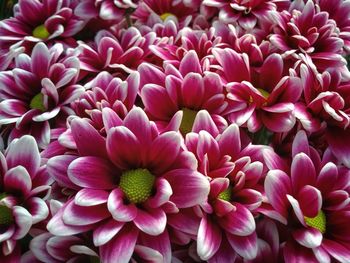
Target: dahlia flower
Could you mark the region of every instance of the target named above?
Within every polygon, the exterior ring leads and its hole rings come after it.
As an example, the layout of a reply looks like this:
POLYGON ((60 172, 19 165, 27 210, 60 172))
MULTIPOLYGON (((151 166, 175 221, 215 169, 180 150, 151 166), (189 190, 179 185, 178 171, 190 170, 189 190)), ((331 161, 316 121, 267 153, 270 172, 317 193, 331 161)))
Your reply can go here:
POLYGON ((262 66, 255 70, 260 73, 251 82, 251 71, 246 54, 239 54, 235 51, 226 47, 225 49, 214 49, 213 54, 221 66, 220 70, 226 82, 228 92, 227 97, 229 103, 227 112, 229 112, 228 118, 231 122, 240 125, 246 125, 251 132, 256 132, 263 126, 274 132, 285 132, 291 129, 295 125, 294 104, 299 98, 301 94, 301 87, 299 78, 292 76, 283 76, 283 61, 281 56, 277 54, 272 54, 266 58, 262 66), (235 70, 232 72, 232 65, 235 65, 235 70))
POLYGON ((50 127, 49 120, 58 119, 58 114, 63 115, 71 114, 70 103, 77 98, 84 92, 84 88, 80 85, 76 84, 79 72, 79 60, 75 57, 65 57, 61 58, 63 52, 63 48, 61 44, 57 44, 50 49, 43 43, 38 43, 34 48, 30 58, 27 54, 21 54, 15 59, 17 67, 12 70, 0 72, 0 97, 2 100, 0 103, 0 125, 13 124, 17 125, 11 126, 10 139, 21 136, 25 134, 31 134, 37 139, 39 147, 43 148, 50 142, 50 127))
POLYGON ((48 230, 54 235, 67 236, 92 230, 94 245, 99 247, 99 254, 103 262, 128 262, 137 247, 147 248, 158 251, 163 257, 163 262, 170 262, 171 254, 169 235, 167 231, 167 213, 182 213, 178 209, 191 207, 202 204, 207 197, 209 190, 209 183, 205 176, 196 171, 197 164, 193 155, 181 149, 181 137, 178 133, 171 131, 159 134, 154 123, 150 122, 141 108, 133 108, 121 122, 107 111, 103 110, 107 134, 106 141, 86 120, 75 118, 71 124, 71 130, 80 156, 68 155, 56 156, 48 160, 48 171, 55 178, 69 186, 72 185, 78 192, 72 196, 53 217, 48 224, 48 230), (90 140, 95 141, 94 145, 90 144, 90 140))
MULTIPOLYGON (((38 147, 33 137, 26 135, 18 139, 12 141, 9 145, 4 154, 0 152, 1 166, 1 171, 0 218, 1 231, 0 238, 1 249, 0 253, 2 258, 9 255, 14 251, 16 244, 28 234, 32 226, 42 221, 48 216, 49 212, 48 208, 44 200, 49 197, 52 180, 48 175, 46 171, 45 166, 41 164, 41 158, 39 154, 38 147)), ((18 258, 10 262, 17 262, 18 258)))
POLYGON ((166 126, 179 111, 182 111, 182 121, 180 127, 180 131, 185 134, 191 131, 200 121, 198 116, 198 121, 196 121, 199 110, 206 110, 210 115, 216 124, 219 130, 223 130, 226 125, 226 121, 219 115, 225 111, 227 104, 222 83, 220 77, 216 73, 208 72, 204 72, 203 68, 195 51, 189 51, 180 62, 179 70, 170 64, 165 65, 165 69, 162 71, 156 67, 150 64, 143 64, 137 69, 140 73, 140 95, 146 111, 151 117, 151 119, 156 121, 161 125, 166 126))
POLYGON ((219 19, 226 23, 237 23, 241 27, 246 30, 250 30, 254 28, 258 23, 259 19, 263 18, 267 16, 269 11, 276 9, 275 1, 263 0, 255 0, 251 1, 243 0, 204 0, 203 4, 208 6, 215 7, 219 9, 219 19))
POLYGON ((273 170, 269 171, 265 180, 265 188, 267 200, 272 206, 273 210, 264 210, 266 215, 278 220, 286 226, 287 230, 290 234, 286 240, 283 250, 284 260, 287 262, 299 261, 312 262, 329 262, 332 260, 336 260, 340 262, 349 262, 350 258, 350 253, 348 236, 350 231, 348 226, 349 204, 348 192, 350 179, 350 170, 342 166, 338 166, 324 158, 322 162, 315 152, 310 151, 305 133, 299 132, 297 136, 297 142, 294 146, 293 157, 290 170, 290 175, 281 170, 273 170))

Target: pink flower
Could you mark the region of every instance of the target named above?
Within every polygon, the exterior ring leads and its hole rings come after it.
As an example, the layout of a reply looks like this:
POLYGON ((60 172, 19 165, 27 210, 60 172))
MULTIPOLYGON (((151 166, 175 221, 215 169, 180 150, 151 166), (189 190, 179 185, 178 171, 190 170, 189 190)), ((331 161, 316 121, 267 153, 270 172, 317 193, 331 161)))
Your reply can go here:
POLYGON ((290 175, 281 170, 270 170, 265 180, 265 189, 267 198, 273 209, 262 212, 272 218, 277 219, 286 226, 290 234, 283 249, 284 258, 286 262, 291 262, 294 260, 304 260, 308 262, 331 261, 331 258, 341 262, 348 262, 350 259, 350 249, 348 237, 350 229, 348 226, 349 204, 348 190, 350 175, 350 170, 341 166, 337 166, 333 163, 325 159, 321 162, 320 157, 308 147, 307 139, 305 133, 299 131, 294 145, 293 158, 290 170, 290 175))
POLYGON ((80 156, 75 156, 67 154, 51 158, 48 162, 48 171, 56 179, 69 185, 78 191, 54 216, 47 225, 49 230, 53 235, 66 236, 92 230, 94 244, 99 247, 101 260, 105 262, 128 262, 136 248, 136 244, 158 251, 163 257, 163 262, 170 262, 171 253, 169 236, 167 230, 167 213, 182 213, 177 209, 193 207, 204 202, 209 192, 209 184, 207 179, 201 174, 196 171, 197 166, 194 156, 181 148, 181 136, 177 133, 172 131, 159 134, 154 123, 150 122, 144 112, 139 108, 135 108, 130 111, 122 122, 107 111, 102 110, 107 136, 106 140, 85 120, 77 118, 72 121, 71 126, 72 133, 80 156), (94 144, 89 143, 94 140, 94 144))
POLYGON ((34 48, 30 58, 27 54, 20 54, 16 59, 16 68, 10 71, 4 71, 0 73, 0 93, 2 100, 0 104, 0 124, 4 125, 16 123, 16 127, 11 126, 10 139, 26 134, 32 134, 38 141, 39 146, 43 148, 49 143, 50 137, 50 127, 49 120, 58 119, 59 114, 64 116, 72 112, 68 105, 85 91, 82 86, 75 84, 77 80, 79 72, 79 60, 75 57, 67 57, 61 58, 63 50, 62 45, 58 44, 49 49, 44 43, 38 43, 34 48))
POLYGON ((13 140, 9 145, 4 154, 0 153, 1 167, 0 219, 1 231, 0 238, 1 250, 0 254, 4 256, 8 256, 14 251, 17 241, 25 237, 28 233, 32 226, 42 221, 48 216, 49 212, 48 208, 44 200, 49 196, 51 189, 49 185, 53 182, 46 172, 45 166, 41 165, 41 160, 36 142, 33 137, 26 135, 18 139, 13 140))
POLYGON ((219 262, 226 256, 232 258, 236 257, 236 253, 246 259, 254 259, 257 254, 257 242, 255 230, 255 223, 252 211, 256 210, 260 205, 262 201, 262 197, 259 191, 257 184, 262 175, 263 169, 262 163, 253 160, 244 152, 250 152, 248 145, 246 149, 241 146, 240 133, 237 125, 232 124, 220 135, 214 139, 208 132, 204 131, 197 133, 187 133, 185 142, 188 149, 196 154, 199 166, 199 170, 211 178, 210 187, 210 192, 208 198, 208 204, 203 205, 204 214, 199 227, 197 239, 197 253, 202 260, 209 260, 209 262, 219 262))
POLYGON ((334 21, 328 18, 328 13, 321 11, 320 12, 318 6, 312 0, 308 0, 304 7, 300 10, 294 9, 289 11, 284 11, 280 13, 275 12, 272 17, 275 21, 274 34, 271 35, 270 40, 273 45, 282 53, 286 55, 292 55, 291 59, 296 60, 301 60, 301 54, 303 54, 310 57, 319 71, 323 71, 328 68, 341 68, 345 66, 346 62, 341 56, 344 43, 337 32, 336 25, 334 21))
POLYGON ((273 1, 263 0, 249 0, 251 1, 243 0, 204 0, 203 4, 208 6, 215 7, 219 9, 219 19, 226 23, 237 23, 241 27, 246 30, 250 30, 256 26, 259 20, 267 16, 269 11, 276 10, 276 6, 273 1))
POLYGON ((223 87, 220 77, 216 73, 208 72, 204 72, 203 66, 199 61, 197 54, 193 51, 189 51, 180 62, 179 69, 170 64, 166 64, 163 71, 150 64, 144 64, 139 67, 140 79, 141 98, 145 106, 145 110, 158 125, 165 127, 172 124, 171 120, 178 119, 182 120, 181 122, 175 121, 180 127, 180 131, 185 134, 191 131, 193 127, 201 125, 203 114, 196 114, 202 110, 206 110, 218 128, 216 129, 223 130, 226 126, 226 121, 220 115, 225 111, 227 104, 223 87))
POLYGON ((301 94, 301 90, 300 79, 294 76, 283 76, 283 61, 281 56, 277 54, 272 54, 266 58, 262 66, 255 70, 257 73, 253 75, 249 66, 246 54, 240 54, 229 48, 223 49, 214 49, 213 54, 221 66, 220 70, 224 78, 227 82, 227 96, 229 104, 226 112, 229 113, 228 118, 230 122, 247 126, 250 132, 256 132, 263 126, 274 132, 285 132, 291 129, 295 125, 294 104, 299 98, 301 94), (234 65, 235 70, 232 70, 232 65, 234 65))

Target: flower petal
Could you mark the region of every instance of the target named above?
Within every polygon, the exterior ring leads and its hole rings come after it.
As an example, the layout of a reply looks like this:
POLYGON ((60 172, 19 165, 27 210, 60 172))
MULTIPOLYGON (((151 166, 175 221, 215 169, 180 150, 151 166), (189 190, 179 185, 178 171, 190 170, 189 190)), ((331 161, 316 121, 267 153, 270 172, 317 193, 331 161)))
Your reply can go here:
POLYGON ((110 194, 108 198, 108 202, 107 204, 109 212, 110 212, 115 220, 123 222, 128 222, 134 220, 137 215, 138 211, 137 207, 133 204, 127 204, 129 205, 124 204, 124 200, 123 199, 124 195, 121 189, 117 188, 110 193, 110 194))
POLYGON ((156 236, 160 234, 164 231, 167 221, 166 215, 162 209, 160 208, 154 208, 146 211, 141 209, 138 210, 136 218, 134 220, 134 224, 143 232, 153 236, 156 236))
POLYGON ((315 248, 320 246, 322 242, 323 237, 322 233, 318 230, 314 228, 310 227, 306 228, 300 228, 293 231, 292 234, 295 240, 301 245, 305 247, 311 248, 315 248))
POLYGON ((257 237, 256 233, 253 233, 248 236, 238 236, 227 233, 226 236, 230 244, 237 253, 245 259, 250 260, 254 259, 257 255, 258 249, 257 241, 257 237))
POLYGON ((211 258, 218 250, 221 244, 222 235, 221 234, 221 229, 217 226, 215 222, 213 222, 209 216, 204 216, 201 221, 198 232, 197 239, 197 252, 199 256, 202 260, 207 260, 211 258))
POLYGON ((106 222, 103 223, 93 231, 93 241, 95 246, 101 246, 105 244, 111 240, 114 236, 120 232, 125 223, 116 221, 113 219, 111 219, 106 222))

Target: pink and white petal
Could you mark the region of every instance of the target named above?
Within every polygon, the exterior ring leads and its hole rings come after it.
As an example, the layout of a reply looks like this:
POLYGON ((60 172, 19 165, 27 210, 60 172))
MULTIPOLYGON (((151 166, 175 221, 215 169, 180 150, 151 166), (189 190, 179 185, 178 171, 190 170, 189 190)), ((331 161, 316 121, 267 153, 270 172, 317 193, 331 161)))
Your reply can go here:
POLYGON ((0 242, 3 242, 10 239, 13 235, 15 233, 16 227, 15 225, 11 225, 7 230, 0 234, 0 242))
POLYGON ((147 63, 142 63, 138 68, 138 70, 137 70, 140 74, 140 90, 142 90, 145 85, 149 83, 151 83, 156 84, 161 86, 164 85, 166 75, 161 71, 157 68, 151 64, 147 63))
POLYGON ((294 213, 301 224, 305 227, 307 227, 307 224, 306 226, 304 215, 300 207, 298 200, 297 200, 292 196, 288 194, 287 195, 287 199, 290 204, 292 207, 294 213))
MULTIPOLYGON (((138 255, 144 255, 143 259, 147 260, 147 259, 151 260, 151 262, 162 262, 167 263, 171 262, 172 258, 171 246, 169 234, 167 230, 164 231, 164 232, 157 236, 152 236, 142 233, 140 233, 139 239, 141 244, 146 248, 146 247, 153 250, 154 251, 147 251, 143 250, 143 252, 149 252, 147 253, 143 253, 138 255), (160 261, 157 261, 159 259, 159 255, 161 256, 160 261)), ((140 252, 139 248, 138 250, 135 250, 135 252, 140 252)))
POLYGON ((199 256, 202 260, 207 260, 211 258, 218 250, 221 244, 222 237, 222 233, 220 228, 218 226, 215 221, 213 223, 213 221, 209 216, 205 215, 201 220, 201 221, 198 232, 197 239, 197 252, 199 256))
POLYGON ((137 215, 134 220, 134 224, 143 232, 150 235, 155 236, 156 236, 162 233, 166 227, 167 219, 165 212, 160 208, 154 208, 146 210, 140 209, 138 210, 137 215))
POLYGON ((158 178, 155 183, 155 187, 156 191, 155 195, 150 197, 147 201, 147 205, 148 205, 152 208, 160 207, 161 206, 167 202, 168 202, 170 198, 173 193, 171 186, 167 180, 163 178, 158 178))
POLYGON ((253 260, 257 255, 258 250, 257 237, 256 233, 253 233, 247 236, 237 236, 226 232, 226 236, 230 244, 235 251, 246 260, 253 260))
POLYGON ((329 254, 321 245, 320 247, 314 248, 312 249, 316 258, 319 262, 326 263, 331 263, 331 258, 329 254))
POLYGON ((90 156, 86 156, 84 157, 80 157, 74 160, 68 167, 67 173, 70 180, 75 184, 81 187, 89 188, 94 189, 113 189, 116 185, 116 180, 117 172, 114 166, 109 162, 104 159, 98 157, 90 156))
MULTIPOLYGON (((134 254, 135 254, 140 258, 146 261, 151 262, 158 263, 165 262, 161 253, 160 252, 149 247, 138 245, 135 246, 134 254)), ((159 236, 155 237, 158 238, 159 236)))
POLYGON ((106 147, 106 141, 98 132, 94 127, 85 120, 79 118, 75 118, 71 123, 71 127, 72 133, 80 155, 87 156, 96 156, 104 158, 108 158, 106 147), (95 143, 90 143, 93 141, 95 143))
POLYGON ((107 149, 109 156, 110 160, 119 168, 125 169, 131 166, 140 167, 141 163, 141 159, 140 154, 142 147, 139 141, 135 135, 127 128, 123 126, 121 126, 110 129, 107 135, 107 149))
POLYGON ((54 156, 48 160, 47 166, 47 170, 50 176, 61 186, 67 187, 73 189, 79 188, 68 178, 67 171, 69 166, 71 162, 77 158, 76 156, 66 155, 60 155, 58 156, 54 156))
POLYGON ((300 228, 293 231, 292 234, 295 240, 301 245, 308 248, 315 248, 320 246, 322 242, 323 236, 321 232, 319 230, 312 227, 307 227, 309 228, 300 228))
POLYGON ((229 263, 236 262, 237 254, 232 248, 228 241, 227 240, 225 234, 222 238, 221 246, 220 247, 216 254, 212 255, 214 256, 208 260, 208 263, 218 263, 227 262, 227 259, 229 259, 232 261, 229 263))
POLYGON ((201 204, 206 200, 209 193, 210 186, 207 178, 203 175, 195 171, 187 169, 176 169, 164 174, 164 178, 169 182, 171 186, 174 194, 170 197, 170 201, 174 202, 178 208, 183 208, 190 207, 201 204))
POLYGON ((27 202, 26 206, 29 212, 32 216, 32 223, 35 224, 36 224, 42 221, 47 218, 49 214, 49 210, 44 200, 38 197, 31 197, 27 202))
POLYGON ((304 153, 298 153, 293 159, 291 166, 291 182, 294 190, 297 194, 300 191, 303 186, 308 185, 314 185, 316 182, 316 173, 314 165, 312 161, 309 156, 308 156, 304 153))
POLYGON ((100 246, 99 253, 100 251, 100 258, 102 262, 107 262, 122 263, 129 262, 134 251, 135 246, 139 233, 138 229, 132 226, 124 226, 123 228, 114 238, 104 245, 100 246))
POLYGON ((56 107, 50 111, 44 112, 38 115, 33 117, 32 120, 36 122, 41 122, 49 120, 57 116, 61 109, 60 107, 56 107))
POLYGON ((18 240, 24 237, 29 231, 32 225, 32 217, 28 211, 24 208, 20 206, 14 206, 12 210, 13 217, 17 227, 16 228, 15 232, 12 237, 12 239, 17 240, 18 240))
POLYGON ((17 166, 13 168, 12 168, 5 173, 4 178, 4 189, 7 193, 11 193, 18 194, 25 197, 28 196, 32 187, 32 182, 31 178, 26 169, 22 166, 17 166))
POLYGON ((201 66, 199 60, 197 53, 193 50, 190 50, 183 58, 180 63, 179 70, 182 75, 182 76, 186 76, 187 74, 192 73, 192 72, 201 74, 202 72, 201 66))
POLYGON ((48 72, 50 60, 50 56, 49 51, 47 47, 43 42, 38 42, 33 49, 31 56, 31 64, 32 68, 31 69, 34 74, 40 79, 46 77, 48 72))
POLYGON ((337 166, 333 163, 331 162, 327 162, 322 168, 317 178, 317 187, 321 192, 326 193, 330 192, 332 190, 336 183, 338 176, 338 170, 337 166))
POLYGON ((125 118, 124 120, 124 124, 137 138, 140 143, 145 146, 149 145, 152 139, 151 133, 151 129, 149 120, 146 114, 141 108, 137 107, 133 109, 132 109, 125 118))
POLYGON ((306 133, 304 130, 300 130, 296 135, 293 141, 292 148, 292 156, 295 157, 298 153, 302 153, 302 152, 309 156, 310 156, 309 142, 308 141, 306 133))
POLYGON ((322 206, 322 196, 320 190, 312 186, 308 185, 307 185, 302 188, 301 189, 298 194, 298 199, 300 206, 300 207, 303 212, 304 216, 310 217, 311 218, 316 217, 320 210, 322 206))
POLYGON ((349 249, 339 243, 335 242, 336 241, 330 240, 325 238, 322 243, 322 248, 323 248, 334 258, 340 262, 344 263, 349 262, 350 262, 350 253, 349 249))
POLYGON ((326 138, 330 148, 333 153, 338 159, 340 161, 347 167, 350 168, 350 138, 349 129, 344 130, 343 128, 331 127, 327 127, 326 138))
POLYGON ((85 188, 86 189, 82 189, 77 193, 76 194, 74 200, 75 204, 81 206, 93 206, 102 204, 107 203, 108 198, 109 194, 107 191, 97 189, 93 189, 85 188))
MULTIPOLYGON (((53 236, 49 233, 47 232, 45 233, 44 233, 34 237, 30 243, 29 245, 30 251, 34 254, 35 258, 41 261, 42 262, 48 262, 59 263, 47 252, 46 247, 47 241, 53 236)), ((31 261, 27 262, 30 263, 31 261)), ((34 260, 33 263, 35 262, 34 260)))
POLYGON ((25 167, 32 179, 36 173, 39 168, 41 159, 39 153, 38 147, 35 140, 32 136, 25 135, 10 144, 6 153, 6 156, 8 167, 9 168, 15 167, 19 165, 25 167))
POLYGON ((281 170, 270 170, 267 175, 265 181, 264 186, 266 194, 268 200, 274 208, 279 213, 285 218, 287 218, 288 212, 288 206, 287 194, 291 193, 291 182, 289 176, 281 170))
POLYGON ((185 76, 185 77, 182 83, 182 98, 184 106, 191 109, 192 108, 197 109, 201 107, 203 102, 204 90, 204 84, 203 79, 201 75, 197 73, 190 73, 185 76))
POLYGON ((285 262, 296 263, 302 262, 315 263, 319 263, 311 249, 307 248, 304 247, 295 242, 286 242, 286 246, 285 244, 283 251, 284 257, 285 262))
POLYGON ((98 247, 104 245, 109 242, 112 238, 114 238, 116 234, 118 234, 124 225, 126 223, 122 222, 118 222, 112 218, 105 222, 104 222, 93 231, 93 239, 94 245, 98 247))
POLYGON ((118 221, 124 222, 128 222, 134 220, 137 215, 138 211, 137 207, 133 204, 124 204, 124 194, 121 189, 117 188, 116 187, 110 194, 108 198, 108 202, 107 203, 108 209, 114 219, 118 221))
POLYGON ((93 224, 101 221, 111 216, 106 206, 104 205, 88 206, 90 207, 79 206, 74 203, 74 200, 70 201, 65 207, 63 212, 62 219, 65 224, 77 226, 81 226, 93 224))
POLYGON ((246 207, 238 203, 233 203, 236 207, 236 209, 227 214, 219 220, 219 223, 224 230, 234 235, 244 236, 248 236, 254 232, 256 227, 253 215, 252 214, 246 207))
POLYGON ((233 158, 237 157, 241 150, 241 144, 239 127, 235 124, 231 124, 222 134, 220 137, 218 142, 220 147, 220 151, 222 154, 226 154, 232 157, 233 158))
POLYGON ((215 137, 219 134, 219 130, 212 118, 210 114, 205 110, 202 110, 198 112, 196 116, 193 124, 192 131, 193 132, 199 133, 202 130, 204 130, 208 132, 214 137, 215 137))

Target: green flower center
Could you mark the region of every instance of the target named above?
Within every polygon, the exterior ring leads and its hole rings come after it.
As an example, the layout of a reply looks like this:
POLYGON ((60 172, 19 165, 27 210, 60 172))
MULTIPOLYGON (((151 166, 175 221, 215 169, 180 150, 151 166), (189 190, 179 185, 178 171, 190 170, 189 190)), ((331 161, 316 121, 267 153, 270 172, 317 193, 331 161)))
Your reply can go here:
POLYGON ((186 134, 192 131, 193 124, 196 116, 197 115, 197 111, 192 110, 187 108, 182 108, 183 114, 182 121, 180 127, 180 131, 184 134, 186 134))
POLYGON ((7 226, 13 223, 13 219, 12 210, 6 206, 2 205, 0 205, 0 226, 7 226))
POLYGON ((122 174, 119 185, 123 191, 127 198, 131 203, 142 203, 146 201, 151 195, 155 179, 155 178, 147 169, 143 169, 139 168, 141 169, 131 170, 127 171, 122 174))
POLYGON ((166 12, 161 15, 160 16, 161 20, 164 21, 169 17, 172 16, 174 16, 172 13, 166 12))
POLYGON ((38 94, 34 96, 30 102, 30 108, 33 109, 38 109, 42 111, 45 111, 46 109, 43 103, 43 95, 42 93, 38 93, 38 94))
POLYGON ((317 216, 312 218, 308 217, 305 216, 304 218, 307 225, 311 227, 319 230, 322 234, 325 233, 326 229, 326 217, 323 211, 321 209, 320 211, 317 215, 317 216))
POLYGON ((229 187, 218 195, 218 198, 222 200, 229 201, 227 202, 231 201, 232 189, 230 186, 229 187))
POLYGON ((45 26, 46 25, 40 25, 38 26, 34 29, 32 33, 34 37, 42 39, 47 39, 50 35, 50 34, 47 30, 45 26))

